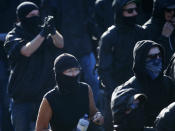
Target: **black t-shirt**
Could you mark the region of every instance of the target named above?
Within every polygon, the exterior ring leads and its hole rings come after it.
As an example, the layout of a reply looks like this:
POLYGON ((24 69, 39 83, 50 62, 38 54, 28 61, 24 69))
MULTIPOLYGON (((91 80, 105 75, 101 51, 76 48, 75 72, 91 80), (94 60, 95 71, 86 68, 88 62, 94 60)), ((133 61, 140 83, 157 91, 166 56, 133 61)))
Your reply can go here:
POLYGON ((65 131, 72 131, 77 125, 79 119, 85 115, 83 114, 89 114, 89 100, 88 85, 84 83, 79 83, 77 87, 75 87, 76 91, 70 94, 62 94, 59 92, 57 87, 50 91, 45 95, 45 97, 48 101, 51 107, 52 111, 52 117, 50 123, 52 131, 56 131, 60 130, 65 131))

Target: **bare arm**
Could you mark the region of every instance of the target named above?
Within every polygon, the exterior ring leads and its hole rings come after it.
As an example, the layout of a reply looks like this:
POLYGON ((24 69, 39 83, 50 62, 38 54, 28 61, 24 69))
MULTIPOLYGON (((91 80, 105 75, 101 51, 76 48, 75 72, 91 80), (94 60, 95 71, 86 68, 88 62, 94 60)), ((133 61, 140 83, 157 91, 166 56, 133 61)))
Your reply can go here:
POLYGON ((89 104, 90 110, 89 108, 90 112, 90 118, 94 123, 98 125, 102 125, 104 123, 104 119, 101 113, 101 111, 100 113, 96 107, 94 100, 93 93, 91 87, 89 87, 89 104))
POLYGON ((21 51, 21 54, 27 57, 29 57, 40 47, 43 42, 45 38, 40 35, 37 35, 33 40, 29 42, 21 48, 20 53, 21 51))
POLYGON ((98 112, 98 109, 96 107, 93 94, 91 87, 87 87, 89 88, 89 106, 90 110, 89 108, 90 112, 90 118, 91 118, 96 114, 94 113, 98 112))
POLYGON ((36 126, 36 131, 52 131, 48 129, 48 126, 52 116, 52 110, 47 100, 47 99, 44 98, 41 103, 37 119, 36 126))
POLYGON ((56 47, 61 48, 65 47, 64 46, 64 40, 62 35, 57 31, 56 31, 54 35, 51 35, 52 39, 53 39, 53 43, 56 47))

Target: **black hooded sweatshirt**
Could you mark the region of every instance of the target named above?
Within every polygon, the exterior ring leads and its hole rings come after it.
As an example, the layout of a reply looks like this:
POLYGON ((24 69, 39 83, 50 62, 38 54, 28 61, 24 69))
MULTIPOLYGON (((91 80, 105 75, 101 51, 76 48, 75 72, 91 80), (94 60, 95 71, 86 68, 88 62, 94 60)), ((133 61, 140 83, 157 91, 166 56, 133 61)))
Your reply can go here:
POLYGON ((43 44, 38 48, 38 50, 29 57, 25 57, 20 53, 20 49, 27 43, 32 40, 35 36, 32 34, 26 31, 22 26, 18 25, 16 25, 14 29, 8 33, 5 43, 5 49, 10 65, 11 72, 10 75, 8 89, 9 95, 17 102, 39 102, 41 101, 44 94, 48 91, 54 87, 55 83, 54 79, 53 66, 54 59, 61 53, 60 49, 56 48, 53 44, 51 37, 45 40, 43 44))
POLYGON ((100 47, 99 58, 99 72, 100 78, 105 86, 105 90, 107 94, 107 95, 111 95, 114 88, 115 87, 121 84, 127 80, 133 75, 132 68, 132 63, 133 59, 132 57, 132 53, 134 46, 137 41, 142 40, 143 36, 144 36, 143 29, 138 25, 129 26, 129 25, 123 23, 122 10, 123 6, 128 2, 131 0, 115 0, 113 4, 115 11, 115 22, 116 24, 110 27, 102 36, 99 43, 100 47))
POLYGON ((166 21, 165 20, 164 13, 164 9, 169 6, 171 5, 175 5, 175 0, 156 0, 155 4, 154 2, 154 7, 152 16, 143 26, 147 35, 146 34, 146 39, 152 40, 162 45, 165 50, 165 66, 166 68, 172 55, 175 50, 175 31, 173 31, 173 32, 169 38, 166 37, 161 34, 162 32, 163 27, 166 21))
POLYGON ((156 131, 174 131, 175 129, 175 123, 174 125, 175 119, 175 102, 172 103, 161 111, 157 117, 155 123, 155 127, 156 131))
POLYGON ((154 80, 151 79, 147 74, 144 67, 145 65, 145 60, 149 50, 153 47, 159 47, 160 51, 161 49, 162 55, 164 53, 162 47, 158 44, 152 41, 148 41, 144 40, 146 41, 138 41, 136 45, 133 52, 134 61, 133 62, 133 66, 134 76, 127 81, 127 82, 120 86, 121 89, 128 88, 133 88, 143 93, 147 96, 147 100, 145 104, 145 109, 144 107, 145 112, 144 116, 145 126, 152 126, 155 119, 159 112, 166 106, 171 103, 174 99, 174 86, 171 79, 168 77, 163 75, 163 69, 159 76, 154 80))
MULTIPOLYGON (((128 114, 124 113, 128 110, 128 106, 131 102, 131 98, 136 94, 139 93, 138 91, 132 88, 120 89, 120 87, 115 89, 112 95, 111 102, 111 107, 113 118, 114 130, 119 131, 143 131, 144 127, 144 120, 143 113, 144 115, 143 105, 145 104, 140 104, 139 108, 138 108, 134 110, 128 114)), ((142 101, 145 101, 147 97, 142 94, 144 100, 142 101)))

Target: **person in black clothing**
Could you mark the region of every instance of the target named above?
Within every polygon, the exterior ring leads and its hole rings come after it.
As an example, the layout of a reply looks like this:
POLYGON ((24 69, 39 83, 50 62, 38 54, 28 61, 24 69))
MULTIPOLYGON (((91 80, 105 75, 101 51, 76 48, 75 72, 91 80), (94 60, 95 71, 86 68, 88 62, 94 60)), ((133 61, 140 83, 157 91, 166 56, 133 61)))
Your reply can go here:
POLYGON ((118 88, 116 88, 113 93, 112 96, 111 101, 111 105, 113 120, 114 130, 117 131, 143 131, 144 127, 144 104, 146 100, 146 96, 143 94, 141 94, 134 89, 132 88, 130 88, 118 90, 118 88))
POLYGON ((166 107, 160 112, 155 121, 155 131, 174 131, 175 129, 175 123, 174 125, 175 121, 175 102, 172 103, 166 107))
POLYGON ((106 103, 105 105, 107 106, 105 110, 106 114, 105 120, 106 130, 110 131, 111 129, 112 131, 112 121, 111 123, 112 118, 110 108, 110 101, 111 95, 115 87, 118 86, 127 80, 133 75, 132 68, 132 53, 134 46, 136 42, 143 39, 144 35, 143 29, 140 25, 136 25, 136 19, 138 14, 137 9, 138 8, 136 2, 132 0, 114 0, 113 5, 114 9, 115 21, 115 25, 111 26, 107 31, 103 33, 99 42, 100 47, 99 56, 99 75, 103 85, 104 85, 106 103))
POLYGON ((143 93, 147 96, 147 100, 145 104, 144 111, 144 125, 147 126, 153 126, 154 121, 159 112, 165 107, 169 104, 175 100, 175 89, 172 80, 167 76, 163 75, 164 65, 164 51, 161 45, 149 40, 144 40, 137 42, 134 48, 133 55, 134 59, 133 64, 133 68, 134 76, 132 77, 126 82, 117 88, 120 90, 129 88, 133 88, 137 91, 143 93))
POLYGON ((103 117, 96 107, 94 101, 93 95, 91 87, 87 84, 79 81, 80 71, 80 65, 77 59, 72 55, 65 53, 63 53, 55 59, 54 66, 54 68, 56 84, 55 88, 47 93, 44 97, 42 102, 40 108, 38 115, 36 126, 36 131, 40 131, 47 130, 48 128, 49 123, 50 123, 51 129, 53 131, 60 131, 58 130, 67 131, 71 131, 76 128, 77 124, 78 124, 78 120, 86 114, 88 114, 89 118, 95 123, 100 125, 103 124, 103 117))
POLYGON ((29 131, 31 123, 35 123, 36 118, 38 109, 41 101, 44 94, 53 87, 54 83, 54 78, 52 68, 52 64, 55 58, 60 52, 59 48, 63 48, 64 43, 63 38, 59 32, 55 28, 53 22, 53 17, 50 16, 46 17, 43 25, 41 28, 41 24, 40 18, 39 9, 37 5, 31 2, 24 2, 19 4, 16 10, 17 20, 19 21, 11 31, 7 35, 6 40, 4 45, 7 56, 10 66, 10 76, 9 80, 8 89, 9 94, 12 99, 12 115, 11 115, 13 126, 16 131, 25 131, 23 130, 29 131))
POLYGON ((93 47, 92 39, 90 34, 93 32, 89 31, 92 29, 90 25, 94 23, 91 20, 91 13, 89 13, 93 11, 89 11, 93 8, 93 1, 96 1, 94 0, 75 0, 77 1, 69 0, 42 0, 41 4, 42 10, 43 15, 53 15, 55 18, 55 23, 56 27, 61 33, 63 35, 65 44, 64 49, 64 53, 69 53, 75 56, 80 62, 82 69, 82 79, 91 86, 94 94, 95 101, 97 104, 98 98, 99 88, 99 84, 98 75, 95 69, 96 61, 95 56, 93 52, 92 45, 93 47))
POLYGON ((175 50, 175 29, 174 31, 175 23, 175 1, 173 0, 156 0, 154 4, 154 9, 152 15, 152 16, 143 26, 147 35, 146 34, 146 39, 152 40, 162 45, 165 50, 165 66, 166 68, 168 64, 170 60, 170 59, 173 54, 175 50))

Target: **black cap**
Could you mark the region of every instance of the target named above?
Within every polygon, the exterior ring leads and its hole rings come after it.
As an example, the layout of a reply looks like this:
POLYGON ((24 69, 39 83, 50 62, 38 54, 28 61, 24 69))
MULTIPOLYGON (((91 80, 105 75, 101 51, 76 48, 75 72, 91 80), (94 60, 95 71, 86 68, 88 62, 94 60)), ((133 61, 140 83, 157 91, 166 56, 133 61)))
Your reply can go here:
POLYGON ((66 53, 64 53, 60 55, 55 59, 54 64, 54 69, 55 73, 61 73, 68 69, 73 68, 80 68, 80 66, 78 61, 73 55, 66 53))
POLYGON ((27 14, 33 10, 39 10, 39 8, 36 4, 32 2, 26 1, 27 2, 23 2, 19 5, 18 6, 16 10, 16 14, 18 18, 20 21, 24 20, 27 14))

